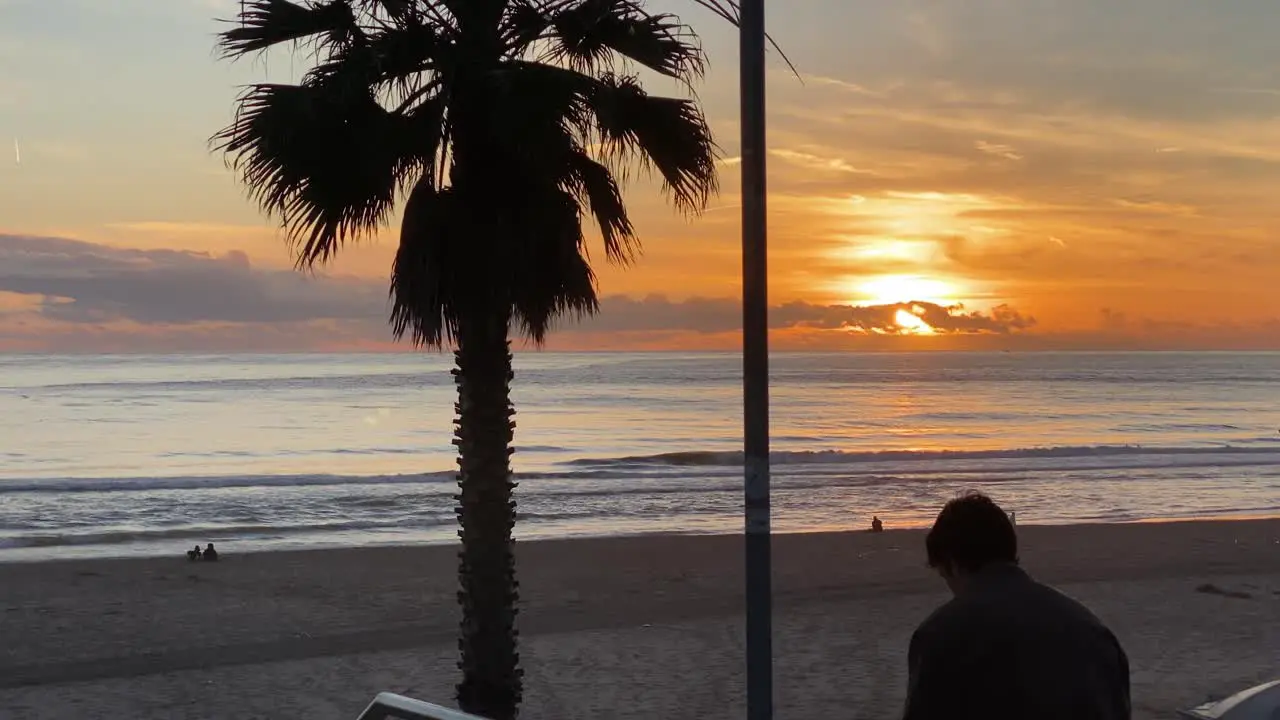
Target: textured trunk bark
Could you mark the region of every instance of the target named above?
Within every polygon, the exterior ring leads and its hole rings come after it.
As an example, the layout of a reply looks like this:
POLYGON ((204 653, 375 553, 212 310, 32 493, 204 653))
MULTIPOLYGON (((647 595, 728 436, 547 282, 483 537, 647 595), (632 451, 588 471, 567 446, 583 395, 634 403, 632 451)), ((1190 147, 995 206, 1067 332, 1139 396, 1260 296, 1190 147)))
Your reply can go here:
POLYGON ((512 532, 516 517, 510 461, 515 423, 509 392, 513 374, 508 332, 508 313, 505 309, 468 319, 459 329, 454 375, 458 393, 455 441, 459 454, 457 509, 462 547, 459 557, 459 602, 462 610, 459 666, 463 677, 457 688, 459 706, 465 711, 495 720, 515 720, 522 693, 522 672, 518 666, 516 618, 518 593, 514 564, 512 532))

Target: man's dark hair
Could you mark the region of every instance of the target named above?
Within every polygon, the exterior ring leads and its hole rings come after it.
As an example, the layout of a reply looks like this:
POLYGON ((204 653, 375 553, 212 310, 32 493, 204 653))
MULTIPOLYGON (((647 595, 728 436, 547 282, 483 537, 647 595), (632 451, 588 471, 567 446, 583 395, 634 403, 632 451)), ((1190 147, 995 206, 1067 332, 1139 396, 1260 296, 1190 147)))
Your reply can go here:
POLYGON ((1018 559, 1016 531, 1010 518, 993 500, 980 492, 969 492, 950 501, 943 507, 926 538, 927 561, 930 567, 944 567, 953 564, 965 572, 973 572, 990 563, 1017 563, 1018 559))

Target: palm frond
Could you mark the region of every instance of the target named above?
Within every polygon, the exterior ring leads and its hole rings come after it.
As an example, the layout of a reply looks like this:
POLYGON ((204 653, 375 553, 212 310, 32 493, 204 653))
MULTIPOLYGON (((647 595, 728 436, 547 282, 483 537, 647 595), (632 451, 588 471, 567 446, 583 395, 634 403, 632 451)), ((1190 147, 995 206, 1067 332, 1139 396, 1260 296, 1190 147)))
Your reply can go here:
POLYGON ((692 100, 648 95, 634 76, 607 76, 602 78, 588 101, 594 112, 604 157, 614 166, 636 160, 647 169, 655 169, 662 177, 665 190, 669 191, 677 208, 688 213, 700 212, 718 188, 715 162, 719 154, 709 127, 697 103, 692 100))
POLYGON ((598 310, 594 275, 583 253, 584 240, 578 202, 570 193, 543 182, 523 184, 523 203, 493 210, 501 214, 487 217, 483 227, 494 235, 478 238, 473 208, 452 188, 436 188, 419 181, 406 200, 399 245, 393 266, 391 289, 393 331, 398 339, 407 336, 418 346, 439 347, 456 339, 460 322, 477 308, 503 304, 521 333, 540 344, 556 318, 568 315, 584 316, 598 310), (492 239, 501 237, 500 252, 493 252, 492 239))
POLYGON ((741 9, 739 3, 735 0, 691 0, 694 4, 703 8, 709 10, 723 19, 735 25, 740 24, 741 9))
POLYGON ((574 154, 570 162, 571 167, 570 182, 566 184, 575 194, 579 201, 593 216, 600 230, 607 257, 618 264, 628 264, 639 250, 638 239, 628 214, 620 188, 612 172, 604 165, 590 158, 585 152, 574 154))
POLYGON ((454 282, 454 276, 465 270, 467 238, 460 228, 454 194, 451 188, 438 189, 432 183, 419 181, 409 194, 404 207, 399 244, 393 264, 390 290, 392 303, 391 322, 394 335, 398 340, 407 335, 416 346, 439 347, 456 337, 460 306, 465 307, 465 293, 472 289, 466 282, 454 282))
POLYGON ((517 114, 513 116, 509 114, 501 117, 516 126, 525 120, 526 113, 529 120, 546 124, 564 125, 578 131, 585 139, 590 133, 594 120, 588 101, 600 82, 589 74, 548 64, 518 60, 514 60, 503 64, 493 75, 496 90, 501 93, 500 101, 517 114))
MULTIPOLYGON (((693 4, 708 10, 737 27, 741 26, 741 5, 735 0, 692 0, 693 4)), ((795 65, 771 35, 766 35, 766 39, 769 44, 779 55, 794 75, 803 82, 802 76, 795 65)))
POLYGON ((545 3, 540 3, 535 0, 513 0, 509 5, 502 24, 502 36, 509 54, 514 57, 523 57, 530 47, 539 41, 551 26, 551 15, 545 7, 545 3))
POLYGON ((331 51, 325 61, 316 64, 304 77, 304 83, 325 83, 336 80, 367 87, 386 87, 397 91, 401 99, 432 85, 430 79, 442 68, 449 67, 452 48, 450 40, 443 36, 447 28, 441 28, 412 19, 407 19, 368 34, 364 42, 344 46, 331 51))
POLYGON ((489 33, 498 26, 507 6, 513 0, 416 0, 420 4, 433 7, 436 13, 452 18, 463 32, 489 33))
POLYGON ((397 83, 426 74, 434 74, 452 65, 454 47, 449 33, 453 29, 448 26, 417 21, 404 20, 395 27, 376 34, 366 46, 372 63, 376 68, 380 83, 397 83))
POLYGON ((615 69, 615 55, 635 62, 660 74, 690 83, 702 76, 706 68, 706 59, 696 34, 674 14, 650 14, 636 0, 583 0, 549 15, 545 36, 550 45, 548 59, 564 62, 575 69, 592 74, 615 69))
POLYGON ((443 174, 438 169, 448 142, 447 129, 447 120, 448 98, 440 93, 421 101, 402 115, 403 120, 395 123, 404 129, 405 133, 400 147, 406 158, 411 158, 422 166, 423 177, 428 181, 438 185, 443 174))
POLYGON ((357 4, 375 16, 384 16, 394 22, 402 22, 413 15, 415 4, 414 0, 354 0, 357 4))
POLYGON ((406 151, 407 121, 383 109, 371 95, 328 86, 259 84, 250 87, 241 95, 235 121, 212 138, 213 146, 224 153, 253 198, 266 212, 279 217, 288 236, 295 244, 300 267, 327 261, 342 244, 371 232, 384 223, 393 208, 400 185, 422 168, 421 158, 406 151))
POLYGON ((621 191, 611 169, 593 159, 587 148, 599 134, 590 100, 601 87, 595 78, 566 68, 529 62, 510 62, 498 73, 492 98, 507 110, 498 114, 498 120, 506 120, 497 133, 508 141, 506 173, 528 183, 544 181, 577 199, 582 213, 592 215, 600 228, 607 257, 612 261, 624 263, 632 259, 638 246, 633 227, 627 214, 621 191))
POLYGON ((510 218, 512 261, 507 282, 511 292, 512 317, 522 335, 541 345, 556 318, 568 315, 580 317, 595 313, 598 308, 594 274, 584 253, 585 242, 578 200, 569 192, 550 183, 533 181, 523 191, 529 202, 522 204, 510 218))
POLYGON ((279 44, 310 41, 323 44, 339 45, 349 42, 361 32, 348 0, 330 0, 303 5, 287 0, 248 0, 239 16, 238 26, 220 33, 218 44, 223 57, 237 57, 265 50, 279 44))
MULTIPOLYGON (((529 166, 531 172, 549 173, 562 179, 561 184, 576 194, 582 191, 576 156, 587 145, 596 145, 612 180, 615 174, 625 177, 628 166, 637 162, 642 169, 658 171, 677 208, 688 213, 700 212, 718 187, 715 163, 717 152, 710 129, 694 100, 649 96, 634 76, 603 75, 600 79, 568 68, 531 62, 513 61, 505 64, 499 74, 502 96, 495 99, 507 110, 499 115, 507 121, 503 135, 512 139, 513 163, 529 166)), ((595 201, 604 212, 602 230, 613 227, 620 245, 608 249, 610 259, 623 260, 630 256, 632 239, 622 230, 630 224, 618 221, 616 212, 608 210, 610 189, 595 181, 594 199, 588 198, 588 205, 599 223, 602 216, 594 212, 595 201)))

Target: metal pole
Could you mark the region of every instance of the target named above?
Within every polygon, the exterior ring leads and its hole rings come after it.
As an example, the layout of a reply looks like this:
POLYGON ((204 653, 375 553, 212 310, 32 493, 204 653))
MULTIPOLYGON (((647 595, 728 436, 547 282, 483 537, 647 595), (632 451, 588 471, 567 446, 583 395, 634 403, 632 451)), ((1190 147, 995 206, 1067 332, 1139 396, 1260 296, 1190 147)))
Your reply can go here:
POLYGON ((767 244, 765 101, 765 33, 764 0, 741 0, 740 56, 743 288, 744 455, 747 694, 747 720, 772 720, 773 710, 771 599, 771 544, 769 442, 767 244))

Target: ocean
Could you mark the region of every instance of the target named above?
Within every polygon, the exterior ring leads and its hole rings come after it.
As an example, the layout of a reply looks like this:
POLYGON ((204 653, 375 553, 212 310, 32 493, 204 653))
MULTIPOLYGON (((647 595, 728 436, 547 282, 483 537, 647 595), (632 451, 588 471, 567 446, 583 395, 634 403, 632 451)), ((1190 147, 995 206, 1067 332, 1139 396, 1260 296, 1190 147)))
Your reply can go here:
MULTIPOLYGON (((224 553, 277 549, 454 541, 451 355, 445 354, 336 355, 0 356, 0 560, 179 554, 196 543, 215 542, 224 553)), ((1073 523, 1280 515, 1280 353, 920 353, 912 354, 778 354, 771 359, 774 530, 792 532, 866 528, 875 514, 890 528, 927 524, 947 498, 970 487, 989 492, 1023 523, 1073 523)), ((656 533, 731 533, 741 530, 741 362, 735 354, 562 354, 519 353, 513 392, 516 406, 519 539, 656 533)))

